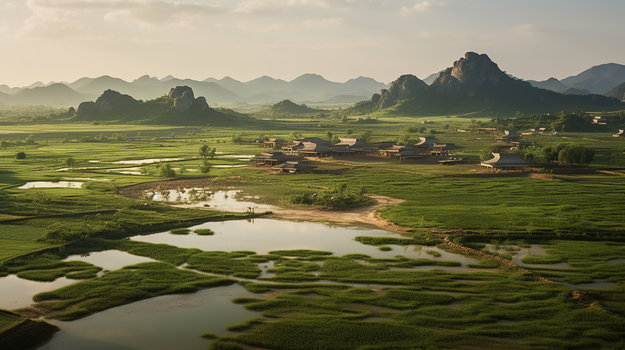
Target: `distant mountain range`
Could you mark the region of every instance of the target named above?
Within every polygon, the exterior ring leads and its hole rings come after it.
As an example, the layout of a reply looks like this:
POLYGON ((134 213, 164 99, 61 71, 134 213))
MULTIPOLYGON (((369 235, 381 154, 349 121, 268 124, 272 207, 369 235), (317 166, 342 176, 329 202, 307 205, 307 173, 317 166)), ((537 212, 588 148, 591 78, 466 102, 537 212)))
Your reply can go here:
POLYGON ((389 86, 370 78, 360 77, 341 83, 328 81, 320 75, 312 74, 305 74, 289 82, 265 76, 246 82, 241 82, 229 77, 221 79, 209 78, 202 81, 187 79, 180 79, 170 76, 160 79, 146 75, 130 82, 117 78, 106 76, 95 78, 83 78, 71 83, 52 83, 48 85, 39 82, 23 88, 12 88, 6 85, 0 85, 0 103, 7 105, 37 105, 74 106, 86 100, 93 100, 105 91, 110 89, 143 100, 149 100, 162 96, 163 92, 177 86, 190 86, 198 95, 206 96, 208 103, 226 104, 238 102, 261 103, 274 103, 287 99, 303 102, 352 103, 365 99, 372 94, 389 86))
MULTIPOLYGON (((618 110, 625 109, 625 104, 618 99, 596 94, 589 94, 581 84, 564 89, 565 94, 532 86, 530 83, 514 77, 501 70, 487 55, 469 52, 450 67, 440 73, 430 85, 412 75, 403 75, 391 83, 390 87, 372 96, 370 104, 391 114, 406 115, 433 115, 456 114, 472 112, 488 112, 492 114, 521 112, 526 113, 539 113, 582 110, 592 111, 601 110, 618 110)), ((605 70, 605 74, 613 77, 618 76, 619 69, 605 70)), ((565 80, 577 84, 589 80, 582 77, 565 80)), ((556 79, 543 82, 543 86, 558 86, 556 79)), ((616 96, 622 94, 622 90, 611 91, 616 96)), ((589 75, 585 71, 582 75, 589 75)), ((597 76, 602 76, 595 72, 597 76)))
POLYGON ((538 81, 528 80, 529 83, 536 87, 547 89, 568 94, 603 94, 607 96, 609 91, 619 85, 625 82, 625 65, 612 63, 595 66, 577 75, 566 78, 560 81, 554 78, 543 81, 538 81), (566 89, 574 89, 568 91, 566 89))

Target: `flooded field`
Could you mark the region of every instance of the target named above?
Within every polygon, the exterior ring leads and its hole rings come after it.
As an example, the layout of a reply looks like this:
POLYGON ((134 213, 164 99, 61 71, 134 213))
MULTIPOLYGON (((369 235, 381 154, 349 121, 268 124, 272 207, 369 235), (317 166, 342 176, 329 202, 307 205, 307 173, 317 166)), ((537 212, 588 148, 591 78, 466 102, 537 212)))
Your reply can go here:
POLYGON ((160 162, 164 162, 184 160, 184 158, 159 158, 157 159, 146 159, 132 160, 128 160, 109 162, 103 162, 96 160, 92 160, 88 162, 92 163, 103 163, 110 164, 133 165, 143 165, 156 163, 160 162))
POLYGON ((0 278, 0 309, 4 309, 11 310, 26 307, 33 303, 32 297, 39 293, 54 290, 77 282, 77 280, 69 279, 63 277, 59 278, 52 282, 40 282, 27 280, 18 278, 16 275, 11 275, 0 278))
POLYGON ((39 181, 29 182, 17 188, 21 189, 42 188, 81 188, 84 182, 62 181, 57 182, 39 181))
POLYGON ((48 321, 62 328, 49 343, 40 348, 47 350, 92 350, 129 349, 142 350, 195 349, 208 349, 209 341, 199 336, 204 333, 212 333, 222 336, 232 335, 236 333, 225 330, 227 326, 260 316, 260 313, 245 310, 244 306, 233 304, 231 300, 238 297, 258 297, 238 285, 203 290, 192 294, 180 294, 157 297, 110 309, 73 322, 48 321))
POLYGON ((125 266, 132 265, 139 263, 155 261, 152 259, 134 255, 125 252, 114 250, 108 250, 110 251, 95 252, 84 255, 71 255, 63 261, 81 261, 90 263, 96 266, 101 267, 105 270, 114 270, 119 269, 125 266))
POLYGON ((200 207, 217 209, 221 211, 238 212, 247 212, 249 208, 253 208, 254 211, 263 212, 275 210, 275 206, 255 203, 246 198, 242 196, 242 192, 237 190, 219 191, 214 192, 209 189, 203 188, 184 188, 184 189, 160 191, 146 191, 144 196, 154 201, 161 202, 175 203, 182 207, 195 208, 200 208, 200 207))
MULTIPOLYGON (((461 255, 447 252, 434 247, 428 247, 416 245, 401 246, 397 245, 390 245, 392 251, 381 251, 375 246, 364 245, 354 240, 355 236, 389 237, 401 237, 399 234, 385 230, 351 226, 349 227, 306 222, 296 222, 267 219, 255 219, 220 222, 210 222, 190 227, 191 230, 200 229, 211 229, 216 233, 211 236, 202 236, 192 233, 188 235, 173 235, 167 232, 148 235, 131 237, 132 240, 158 244, 162 243, 185 248, 196 248, 207 251, 225 251, 248 250, 262 255, 274 250, 285 250, 304 249, 330 251, 339 256, 350 254, 365 254, 375 258, 390 258, 400 255, 410 258, 425 258, 435 260, 448 260, 461 262, 462 268, 466 269, 467 264, 478 264, 478 260, 461 255), (425 252, 429 250, 441 253, 441 258, 434 258, 425 252)), ((429 265, 428 269, 434 268, 429 265)))

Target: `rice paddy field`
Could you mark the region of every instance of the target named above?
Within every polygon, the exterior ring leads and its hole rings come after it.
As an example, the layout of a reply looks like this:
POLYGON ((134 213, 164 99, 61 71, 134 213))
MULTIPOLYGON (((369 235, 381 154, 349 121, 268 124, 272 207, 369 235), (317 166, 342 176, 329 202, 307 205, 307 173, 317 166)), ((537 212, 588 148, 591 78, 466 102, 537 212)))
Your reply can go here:
MULTIPOLYGON (((380 115, 377 124, 324 124, 312 119, 273 120, 254 130, 230 128, 71 124, 67 125, 1 125, 0 134, 0 285, 12 277, 37 286, 30 305, 0 311, 0 347, 10 349, 31 346, 25 334, 37 333, 41 342, 57 330, 38 321, 22 332, 17 325, 43 316, 67 333, 73 324, 148 300, 232 288, 229 305, 242 319, 197 331, 191 348, 245 349, 625 349, 625 197, 625 140, 612 138, 611 129, 601 133, 563 132, 563 138, 528 136, 537 166, 529 172, 491 173, 479 167, 480 154, 494 143, 495 135, 455 131, 470 129, 472 117, 444 116, 423 119, 380 115), (272 229, 262 229, 264 215, 179 206, 153 200, 149 197, 120 195, 125 187, 167 180, 159 185, 169 190, 199 181, 209 191, 236 190, 239 197, 263 205, 310 209, 289 200, 294 195, 322 193, 340 185, 402 200, 400 205, 380 208, 376 215, 406 229, 403 237, 386 231, 372 235, 370 227, 357 229, 343 244, 329 238, 304 240, 272 239, 272 229), (440 141, 464 146, 456 155, 469 158, 468 164, 443 166, 427 160, 399 161, 374 156, 336 157, 313 161, 318 170, 313 174, 279 175, 254 165, 250 157, 263 151, 253 141, 261 136, 290 139, 300 136, 326 138, 328 131, 339 137, 356 137, 370 130, 373 142, 398 141, 415 125, 427 125, 428 131, 409 136, 436 136, 440 141), (561 172, 542 168, 541 148, 561 142, 581 144, 597 151, 591 170, 561 172), (142 258, 142 262, 108 268, 87 256, 110 251, 142 258), (203 144, 216 149, 208 174, 199 171, 204 162, 197 151, 203 144), (174 170, 175 176, 160 176, 164 164, 174 170), (460 250, 444 243, 444 237, 470 250, 460 250), (250 226, 228 226, 229 220, 242 220, 250 226), (44 288, 52 282, 65 281, 60 288, 44 288), (238 237, 241 233, 258 234, 252 240, 238 237), (25 152, 25 159, 16 159, 17 152, 25 152)), ((294 223, 268 225, 293 237, 310 233, 294 223)), ((73 338, 60 335, 43 349, 70 348, 58 341, 73 338)))

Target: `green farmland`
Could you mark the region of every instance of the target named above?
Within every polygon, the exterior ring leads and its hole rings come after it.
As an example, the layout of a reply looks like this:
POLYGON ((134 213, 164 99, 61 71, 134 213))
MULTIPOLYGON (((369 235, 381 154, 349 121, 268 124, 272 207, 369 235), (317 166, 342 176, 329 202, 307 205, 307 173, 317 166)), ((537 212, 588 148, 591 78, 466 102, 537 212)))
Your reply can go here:
MULTIPOLYGON (((255 297, 232 298, 237 307, 258 313, 258 317, 230 326, 221 333, 204 335, 205 346, 214 349, 561 349, 625 349, 625 197, 625 139, 612 137, 614 129, 562 132, 562 137, 523 136, 531 144, 520 152, 532 154, 532 167, 526 172, 490 172, 479 165, 481 155, 502 147, 494 142, 497 135, 471 132, 478 121, 487 125, 492 119, 478 116, 395 117, 379 113, 374 124, 308 117, 260 120, 255 127, 182 127, 104 124, 11 124, 0 126, 0 277, 35 281, 72 280, 70 285, 36 294, 32 305, 0 312, 0 347, 10 349, 30 346, 23 334, 37 333, 43 341, 56 330, 46 323, 34 322, 25 332, 13 332, 18 324, 37 318, 78 322, 101 311, 160 296, 182 294, 240 284, 255 297), (133 236, 164 232, 176 239, 216 239, 224 233, 216 227, 192 228, 197 225, 234 220, 254 220, 267 214, 167 205, 130 191, 153 188, 173 189, 200 186, 216 191, 241 190, 241 198, 286 209, 331 212, 339 223, 343 211, 303 204, 294 198, 366 194, 403 200, 398 205, 379 208, 375 214, 401 230, 404 237, 357 238, 355 244, 376 246, 376 252, 394 254, 381 259, 365 254, 338 255, 329 250, 240 250, 221 251, 126 239, 133 236), (464 147, 453 155, 468 158, 467 164, 444 166, 427 159, 398 160, 369 155, 331 157, 313 160, 316 170, 308 174, 277 174, 246 160, 263 151, 255 141, 264 138, 330 137, 369 137, 371 143, 413 141, 426 135, 464 147), (589 166, 559 166, 546 162, 543 150, 562 142, 595 150, 594 159, 589 166), (154 260, 109 270, 90 262, 65 260, 70 256, 81 256, 112 250, 154 260), (20 189, 26 182, 82 182, 79 188, 60 187, 20 189), (461 262, 440 257, 448 252, 476 259, 464 270, 455 270, 461 262), (402 245, 425 246, 419 259, 402 256, 402 245), (204 145, 217 152, 204 160, 197 151, 204 145), (523 250, 538 249, 542 254, 520 257, 523 250), (444 244, 445 237, 470 251, 444 244), (17 159, 18 152, 24 152, 26 159, 17 159), (594 283, 606 288, 586 288, 594 283), (174 173, 162 173, 167 165, 174 173), (145 163, 124 162, 151 159, 145 163), (208 172, 199 171, 208 163, 208 172)), ((370 200, 359 198, 345 214, 371 204, 370 200)))

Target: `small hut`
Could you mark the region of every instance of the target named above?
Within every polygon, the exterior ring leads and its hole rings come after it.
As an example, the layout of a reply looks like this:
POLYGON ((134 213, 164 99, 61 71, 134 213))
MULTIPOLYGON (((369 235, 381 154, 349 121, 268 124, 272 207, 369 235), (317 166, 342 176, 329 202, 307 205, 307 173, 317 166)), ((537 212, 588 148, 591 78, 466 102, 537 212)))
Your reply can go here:
POLYGON ((504 135, 502 137, 496 138, 496 142, 509 143, 517 142, 521 140, 521 135, 518 134, 517 131, 510 131, 506 130, 504 135))
POLYGON ((373 152, 373 146, 370 144, 365 142, 361 139, 353 138, 339 138, 340 142, 334 146, 348 146, 348 149, 354 152, 354 154, 369 154, 373 152))
POLYGON ((450 155, 450 151, 455 150, 463 149, 463 147, 461 146, 456 145, 453 143, 447 143, 443 144, 435 143, 430 153, 431 156, 446 156, 450 155))
POLYGON ((277 149, 282 147, 288 144, 289 143, 285 140, 278 138, 269 138, 268 140, 264 142, 259 144, 259 147, 266 148, 273 148, 277 149))
POLYGON ((312 172, 315 167, 309 164, 300 162, 285 162, 287 163, 280 164, 272 167, 272 169, 279 171, 277 172, 294 174, 301 173, 308 173, 312 172))
POLYGON ((529 166, 528 162, 520 158, 519 154, 509 153, 492 153, 494 158, 481 163, 482 166, 489 168, 493 170, 497 169, 502 170, 518 170, 523 171, 529 166))
POLYGON ((399 155, 399 153, 404 151, 408 151, 408 149, 404 146, 396 145, 394 145, 383 149, 381 148, 379 151, 380 155, 384 157, 395 158, 399 155))
POLYGON ((433 137, 419 137, 420 141, 420 142, 414 145, 415 148, 418 153, 424 154, 428 154, 432 151, 434 150, 434 145, 440 142, 439 141, 438 139, 433 137))
POLYGON ((273 166, 278 164, 282 164, 288 162, 288 161, 303 162, 306 160, 297 156, 285 154, 286 153, 275 151, 277 152, 264 152, 255 156, 254 160, 256 161, 257 165, 273 166))

